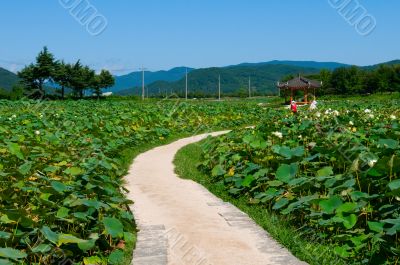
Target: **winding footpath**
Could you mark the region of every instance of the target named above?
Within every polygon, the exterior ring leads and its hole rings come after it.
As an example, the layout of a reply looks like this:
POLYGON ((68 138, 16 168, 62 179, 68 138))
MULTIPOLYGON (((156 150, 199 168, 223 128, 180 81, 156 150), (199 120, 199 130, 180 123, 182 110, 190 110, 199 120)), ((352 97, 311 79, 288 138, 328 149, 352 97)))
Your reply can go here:
POLYGON ((197 142, 209 136, 215 136, 227 133, 226 131, 196 136, 180 140, 168 145, 156 148, 140 155, 135 160, 126 179, 129 192, 128 197, 136 203, 132 207, 139 230, 137 246, 134 254, 133 265, 288 265, 307 264, 300 261, 275 241, 261 228, 257 225, 245 214, 231 204, 223 202, 200 185, 192 181, 180 179, 174 172, 173 160, 176 153, 183 147, 189 144, 197 142))

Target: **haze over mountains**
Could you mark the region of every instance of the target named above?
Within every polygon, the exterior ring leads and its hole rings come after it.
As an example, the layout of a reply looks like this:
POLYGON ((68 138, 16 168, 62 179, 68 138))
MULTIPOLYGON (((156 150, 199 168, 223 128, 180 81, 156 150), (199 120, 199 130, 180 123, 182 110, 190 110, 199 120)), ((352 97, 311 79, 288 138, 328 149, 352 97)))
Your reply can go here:
MULTIPOLYGON (((183 67, 177 67, 167 71, 145 71, 145 80, 146 90, 149 95, 162 95, 174 93, 183 93, 185 86, 185 78, 186 70, 189 72, 188 80, 190 92, 199 96, 211 94, 214 94, 218 86, 218 77, 221 76, 221 86, 224 93, 228 94, 243 90, 243 93, 247 93, 250 77, 252 91, 267 94, 276 92, 275 87, 276 82, 286 75, 309 74, 317 73, 322 69, 333 70, 340 67, 348 67, 351 65, 334 62, 297 61, 276 61, 256 63, 245 63, 223 67, 213 67, 200 69, 196 69, 183 67)), ((142 71, 137 71, 129 74, 115 77, 115 85, 106 91, 121 95, 138 95, 141 93, 142 79, 142 71)), ((18 78, 16 74, 0 67, 0 88, 10 91, 13 85, 18 82, 18 78)), ((400 60, 395 60, 381 64, 400 64, 400 60)), ((380 65, 380 64, 362 67, 371 69, 380 65)))

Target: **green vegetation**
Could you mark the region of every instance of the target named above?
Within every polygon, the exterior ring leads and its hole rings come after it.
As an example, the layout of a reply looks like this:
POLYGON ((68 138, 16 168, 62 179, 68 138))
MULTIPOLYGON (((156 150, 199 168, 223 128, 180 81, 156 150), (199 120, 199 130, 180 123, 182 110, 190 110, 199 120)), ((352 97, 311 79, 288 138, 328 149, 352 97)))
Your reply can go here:
POLYGON ((85 91, 92 90, 98 98, 101 94, 102 89, 110 87, 114 85, 114 79, 110 72, 106 70, 102 70, 100 74, 96 75, 94 70, 82 65, 79 60, 74 64, 67 64, 62 61, 55 61, 54 55, 50 53, 46 47, 39 53, 36 59, 36 63, 27 66, 18 73, 18 75, 26 91, 26 97, 43 99, 46 95, 46 85, 52 84, 56 84, 62 88, 58 91, 61 97, 64 100, 66 88, 70 89, 75 97, 83 98, 85 91))
POLYGON ((334 245, 333 250, 346 264, 397 264, 400 258, 400 242, 397 235, 400 230, 400 210, 398 201, 400 196, 399 178, 400 174, 400 138, 399 109, 400 100, 387 97, 381 100, 371 98, 366 100, 323 102, 321 110, 313 112, 302 108, 299 115, 292 115, 288 110, 278 109, 268 109, 255 129, 238 130, 226 135, 207 141, 203 149, 200 169, 209 176, 209 182, 216 186, 220 186, 234 198, 265 209, 278 215, 292 225, 300 229, 298 233, 312 231, 316 241, 334 245))
POLYGON ((129 209, 130 201, 125 198, 122 178, 133 157, 142 150, 168 141, 180 135, 188 135, 219 128, 231 128, 260 120, 262 113, 254 102, 219 102, 196 104, 174 101, 139 103, 132 101, 66 101, 52 102, 22 101, 16 102, 0 101, 0 223, 2 228, 0 232, 0 264, 55 264, 68 261, 79 264, 129 264, 132 247, 135 241, 135 229, 133 217, 129 209))
POLYGON ((323 81, 323 86, 319 93, 321 95, 325 95, 329 94, 336 95, 357 95, 390 92, 400 92, 400 66, 399 61, 395 61, 385 64, 381 64, 376 66, 360 68, 355 66, 338 68, 332 71, 327 70, 323 70, 317 75, 310 75, 309 77, 323 81))
POLYGON ((275 214, 263 205, 257 204, 249 204, 247 198, 243 196, 237 197, 232 197, 221 182, 216 182, 206 174, 199 169, 198 165, 202 163, 203 146, 208 144, 211 138, 198 143, 196 143, 183 148, 177 154, 174 161, 176 168, 176 173, 183 178, 192 180, 202 185, 218 197, 233 204, 246 213, 259 225, 269 232, 276 240, 286 247, 297 257, 312 265, 329 264, 335 265, 346 264, 337 254, 335 254, 332 247, 328 245, 324 245, 325 241, 318 240, 314 235, 313 231, 300 231, 294 227, 287 218, 275 214))

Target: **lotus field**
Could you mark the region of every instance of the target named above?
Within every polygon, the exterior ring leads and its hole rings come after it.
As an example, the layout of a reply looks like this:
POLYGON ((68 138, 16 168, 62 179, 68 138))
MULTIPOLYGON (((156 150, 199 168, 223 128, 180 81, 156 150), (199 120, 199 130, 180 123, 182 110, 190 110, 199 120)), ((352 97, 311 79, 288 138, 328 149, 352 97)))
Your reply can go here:
POLYGON ((135 241, 135 232, 134 219, 128 207, 133 203, 125 198, 122 178, 130 162, 129 152, 145 145, 156 144, 175 136, 193 134, 212 129, 227 128, 253 123, 261 118, 262 113, 254 103, 217 103, 189 104, 170 101, 155 103, 142 103, 123 101, 86 101, 46 102, 24 101, 18 102, 0 101, 0 264, 123 264, 123 260, 128 260, 135 241))
POLYGON ((233 197, 245 196, 250 204, 254 204, 276 213, 301 231, 317 236, 316 240, 332 246, 336 254, 347 264, 398 264, 400 257, 400 242, 398 237, 400 230, 400 126, 399 100, 378 101, 364 101, 324 102, 316 112, 300 108, 300 115, 293 115, 287 110, 268 109, 255 129, 242 129, 206 142, 204 146, 203 162, 200 168, 211 176, 214 182, 223 185, 233 197))

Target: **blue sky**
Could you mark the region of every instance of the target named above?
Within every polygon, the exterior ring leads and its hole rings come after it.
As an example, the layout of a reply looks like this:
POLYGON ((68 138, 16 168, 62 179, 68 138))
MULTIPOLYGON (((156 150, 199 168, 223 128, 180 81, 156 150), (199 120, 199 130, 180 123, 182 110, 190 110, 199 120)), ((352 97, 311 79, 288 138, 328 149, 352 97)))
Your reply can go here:
POLYGON ((400 0, 357 0, 377 21, 375 30, 367 36, 361 36, 329 3, 342 0, 141 0, 42 0, 38 1, 20 0, 3 0, 0 4, 0 66, 16 71, 26 64, 32 62, 40 49, 46 45, 58 58, 73 61, 79 59, 97 69, 106 68, 117 74, 121 74, 136 70, 142 66, 152 70, 168 69, 177 66, 201 67, 230 65, 245 62, 257 62, 273 60, 303 60, 336 61, 352 64, 367 65, 400 58, 400 35, 398 35, 400 0), (59 2, 87 1, 97 9, 97 14, 105 17, 108 25, 100 35, 93 36, 59 2))

